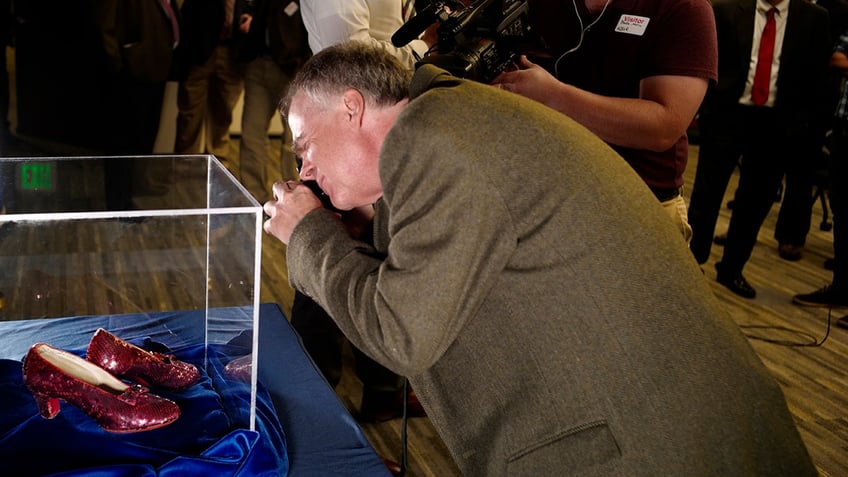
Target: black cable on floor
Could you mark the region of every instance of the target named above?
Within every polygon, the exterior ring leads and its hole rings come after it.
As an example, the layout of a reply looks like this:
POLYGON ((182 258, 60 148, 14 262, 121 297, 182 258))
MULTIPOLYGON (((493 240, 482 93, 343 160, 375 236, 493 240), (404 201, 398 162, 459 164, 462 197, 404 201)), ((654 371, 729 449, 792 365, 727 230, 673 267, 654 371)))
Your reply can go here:
POLYGON ((397 477, 402 477, 405 475, 407 468, 407 413, 407 407, 409 398, 408 385, 408 380, 404 378, 403 389, 403 397, 404 395, 402 411, 401 436, 401 441, 402 445, 401 454, 401 463, 400 461, 401 470, 397 477))
POLYGON ((795 341, 782 340, 759 335, 755 335, 744 333, 747 338, 783 346, 796 347, 820 347, 825 343, 830 334, 832 323, 832 307, 828 307, 828 315, 827 326, 825 334, 820 341, 813 335, 798 330, 780 326, 766 325, 740 325, 740 328, 744 330, 756 329, 765 330, 776 330, 783 331, 795 334, 799 336, 808 338, 808 341, 797 342, 795 341))

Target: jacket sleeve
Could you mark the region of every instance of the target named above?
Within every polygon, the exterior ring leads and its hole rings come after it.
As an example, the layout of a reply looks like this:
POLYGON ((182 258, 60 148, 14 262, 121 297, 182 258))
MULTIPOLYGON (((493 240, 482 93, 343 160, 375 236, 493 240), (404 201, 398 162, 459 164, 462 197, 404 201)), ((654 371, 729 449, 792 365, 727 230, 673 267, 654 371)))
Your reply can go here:
MULTIPOLYGON (((462 154, 473 154, 457 135, 436 136, 416 134, 412 123, 391 132, 395 139, 387 139, 381 158, 381 177, 384 182, 384 197, 377 205, 375 224, 375 248, 349 238, 337 220, 327 211, 312 212, 294 229, 287 251, 289 277, 294 287, 311 296, 327 310, 351 342, 383 365, 402 375, 415 375, 431 367, 452 345, 468 320, 475 319, 482 302, 489 296, 516 246, 516 233, 500 191, 481 169, 480 161, 466 160, 462 154)), ((418 125, 427 118, 415 115, 418 125)))

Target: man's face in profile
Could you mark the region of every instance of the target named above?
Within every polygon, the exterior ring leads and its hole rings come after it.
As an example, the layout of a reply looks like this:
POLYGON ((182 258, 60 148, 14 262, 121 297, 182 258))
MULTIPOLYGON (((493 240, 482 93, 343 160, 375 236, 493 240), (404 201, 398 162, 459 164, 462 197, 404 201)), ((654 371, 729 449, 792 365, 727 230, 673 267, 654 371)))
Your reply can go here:
POLYGON ((292 98, 287 119, 292 132, 294 152, 302 159, 301 180, 315 180, 330 198, 337 209, 345 210, 373 203, 379 195, 374 196, 373 187, 375 179, 379 182, 376 166, 377 158, 368 140, 367 131, 356 111, 352 112, 342 96, 320 104, 314 101, 301 91, 292 98))

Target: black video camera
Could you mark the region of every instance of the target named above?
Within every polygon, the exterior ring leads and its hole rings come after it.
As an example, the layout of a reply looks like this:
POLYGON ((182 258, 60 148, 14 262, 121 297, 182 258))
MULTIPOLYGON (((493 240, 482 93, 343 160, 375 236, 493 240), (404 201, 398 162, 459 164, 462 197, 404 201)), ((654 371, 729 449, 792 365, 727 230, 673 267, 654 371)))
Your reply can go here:
POLYGON ((330 198, 320 187, 315 180, 307 180, 301 182, 308 187, 316 197, 318 197, 321 202, 323 207, 334 212, 340 212, 332 203, 330 198))
MULTIPOLYGON (((341 212, 336 208, 334 207, 330 198, 320 187, 316 180, 302 180, 301 182, 308 187, 316 197, 318 197, 321 202, 323 207, 334 212, 341 212)), ((299 156, 295 156, 296 162, 297 172, 300 173, 302 168, 302 160, 299 156)))
POLYGON ((436 54, 429 54, 417 63, 416 68, 422 64, 432 64, 446 70, 455 76, 485 83, 489 83, 514 62, 516 57, 529 42, 528 0, 476 0, 467 6, 456 0, 446 1, 432 1, 392 35, 392 43, 398 47, 403 46, 419 36, 430 26, 438 20, 436 54))

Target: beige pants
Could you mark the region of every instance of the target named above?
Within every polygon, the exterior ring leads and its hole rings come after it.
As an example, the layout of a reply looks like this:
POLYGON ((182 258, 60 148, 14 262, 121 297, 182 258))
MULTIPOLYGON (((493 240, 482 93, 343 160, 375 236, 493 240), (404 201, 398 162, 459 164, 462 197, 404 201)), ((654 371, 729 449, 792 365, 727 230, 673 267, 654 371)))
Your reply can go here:
POLYGON ((268 130, 273 117, 279 115, 278 105, 281 97, 288 87, 291 77, 282 70, 267 55, 251 61, 245 68, 245 92, 242 119, 242 133, 239 152, 240 173, 238 177, 242 183, 260 203, 274 198, 271 190, 274 182, 278 180, 294 181, 299 180, 295 156, 292 150, 292 138, 286 120, 281 121, 283 127, 280 151, 272 151, 268 130))
POLYGON ((687 247, 692 237, 692 229, 688 221, 688 217, 687 206, 682 194, 672 199, 661 203, 661 204, 666 212, 672 219, 674 223, 682 235, 687 245, 687 247))
POLYGON ((230 127, 232 120, 232 112, 243 90, 243 77, 240 69, 234 60, 232 47, 219 45, 205 64, 192 66, 185 80, 179 83, 177 102, 178 110, 174 151, 177 154, 214 154, 233 174, 238 174, 238 156, 230 151, 230 127))

